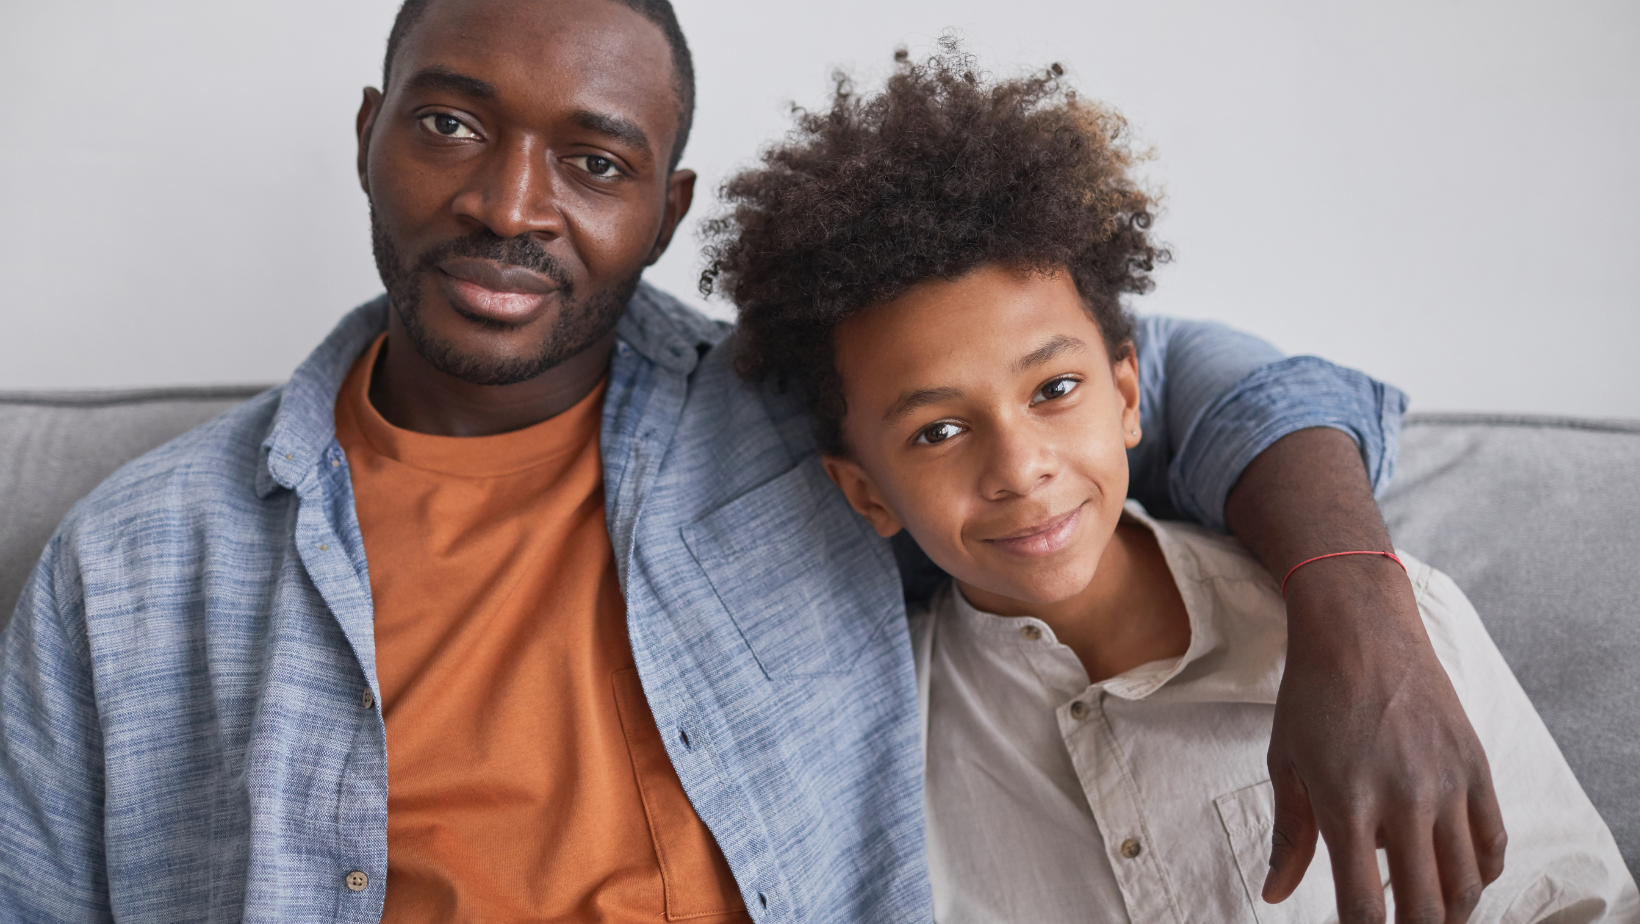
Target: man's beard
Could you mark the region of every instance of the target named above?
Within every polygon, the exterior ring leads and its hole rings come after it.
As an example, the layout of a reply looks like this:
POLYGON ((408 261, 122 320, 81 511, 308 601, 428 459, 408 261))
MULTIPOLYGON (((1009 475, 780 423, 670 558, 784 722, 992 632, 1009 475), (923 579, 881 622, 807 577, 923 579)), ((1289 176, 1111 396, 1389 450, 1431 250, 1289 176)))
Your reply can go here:
MULTIPOLYGON (((435 246, 419 257, 414 266, 406 266, 371 205, 370 212, 374 257, 391 305, 402 322, 411 345, 424 360, 443 373, 474 385, 508 385, 530 380, 594 345, 614 328, 639 283, 642 269, 616 284, 577 301, 573 281, 568 272, 532 238, 526 236, 504 239, 485 228, 435 246), (498 358, 464 352, 429 330, 422 316, 421 280, 436 270, 436 263, 453 256, 481 258, 527 268, 551 278, 559 287, 560 311, 534 356, 498 358)), ((481 318, 467 317, 472 323, 505 330, 509 325, 481 318)))

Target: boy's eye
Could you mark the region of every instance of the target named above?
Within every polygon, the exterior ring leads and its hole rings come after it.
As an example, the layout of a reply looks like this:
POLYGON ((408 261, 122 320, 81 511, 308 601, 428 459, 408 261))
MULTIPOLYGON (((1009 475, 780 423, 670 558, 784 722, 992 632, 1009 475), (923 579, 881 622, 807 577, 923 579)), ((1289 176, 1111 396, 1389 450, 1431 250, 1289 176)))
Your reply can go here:
POLYGON ((610 158, 597 155, 583 155, 569 158, 569 162, 574 163, 589 174, 601 177, 622 175, 620 170, 610 158))
POLYGON ((1072 377, 1062 377, 1050 381, 1042 386, 1032 404, 1036 404, 1046 401, 1064 397, 1076 389, 1080 384, 1079 380, 1072 377))
POLYGON ((943 442, 963 432, 963 428, 958 424, 948 421, 941 421, 930 426, 919 432, 915 440, 919 444, 931 445, 943 442))
POLYGON ((429 130, 441 136, 460 139, 476 137, 476 133, 458 118, 446 113, 434 113, 422 117, 419 121, 429 130))

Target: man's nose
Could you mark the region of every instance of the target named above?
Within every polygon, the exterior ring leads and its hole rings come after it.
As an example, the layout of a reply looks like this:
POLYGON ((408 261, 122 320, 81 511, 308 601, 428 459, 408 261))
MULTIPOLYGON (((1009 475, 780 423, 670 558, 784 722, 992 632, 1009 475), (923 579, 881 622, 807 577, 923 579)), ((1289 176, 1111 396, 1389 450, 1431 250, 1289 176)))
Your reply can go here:
POLYGON ((557 236, 564 232, 564 219, 559 207, 562 180, 546 156, 543 144, 525 135, 487 153, 482 165, 469 176, 468 183, 451 203, 457 217, 465 222, 483 225, 501 238, 508 239, 526 234, 557 236))
POLYGON ((986 467, 982 477, 981 492, 986 498, 998 500, 1013 496, 1027 496, 1052 480, 1059 467, 1056 453, 1046 440, 1042 440, 1028 428, 1007 427, 994 430, 989 440, 989 450, 986 467))

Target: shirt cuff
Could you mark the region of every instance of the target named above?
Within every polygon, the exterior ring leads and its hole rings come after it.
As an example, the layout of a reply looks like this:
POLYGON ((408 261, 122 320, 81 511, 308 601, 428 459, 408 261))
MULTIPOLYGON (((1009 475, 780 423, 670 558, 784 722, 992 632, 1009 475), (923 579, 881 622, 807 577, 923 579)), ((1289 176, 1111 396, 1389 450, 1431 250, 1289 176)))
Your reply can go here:
POLYGON ((1312 356, 1297 356, 1270 363, 1248 374, 1198 416, 1187 432, 1169 468, 1169 494, 1181 514, 1221 532, 1227 532, 1223 508, 1230 491, 1250 461, 1283 436, 1298 430, 1328 426, 1352 436, 1359 448, 1376 497, 1387 486, 1393 474, 1400 424, 1408 402, 1404 392, 1361 373, 1312 356))

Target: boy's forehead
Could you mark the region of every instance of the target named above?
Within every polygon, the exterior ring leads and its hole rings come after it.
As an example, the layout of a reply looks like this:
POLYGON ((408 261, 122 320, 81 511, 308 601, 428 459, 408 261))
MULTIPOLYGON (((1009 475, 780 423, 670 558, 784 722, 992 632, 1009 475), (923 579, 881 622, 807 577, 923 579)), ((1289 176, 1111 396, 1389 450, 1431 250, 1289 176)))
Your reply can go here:
POLYGON ((1098 329, 1067 274, 1048 275, 1001 268, 983 268, 953 280, 936 280, 919 284, 897 298, 852 316, 838 326, 835 339, 838 370, 850 392, 860 385, 891 390, 914 380, 916 387, 941 387, 958 383, 932 379, 980 375, 992 376, 1027 371, 1034 358, 1074 349, 1096 349, 1102 343, 1098 329))

